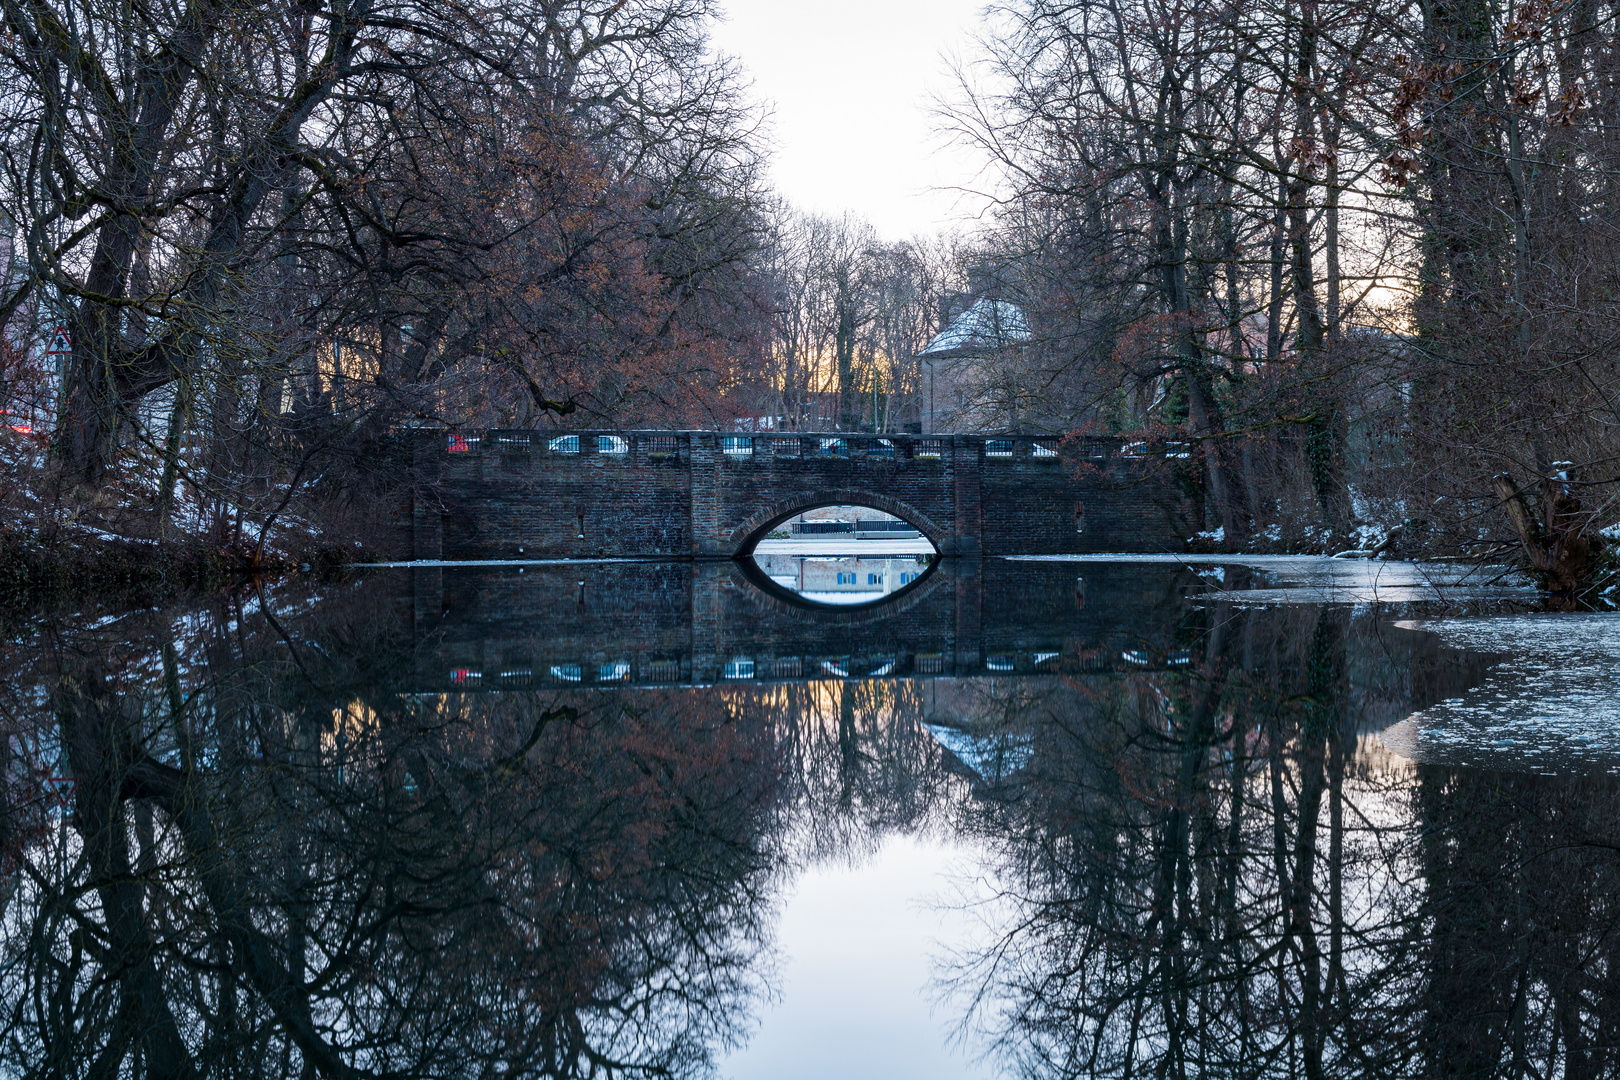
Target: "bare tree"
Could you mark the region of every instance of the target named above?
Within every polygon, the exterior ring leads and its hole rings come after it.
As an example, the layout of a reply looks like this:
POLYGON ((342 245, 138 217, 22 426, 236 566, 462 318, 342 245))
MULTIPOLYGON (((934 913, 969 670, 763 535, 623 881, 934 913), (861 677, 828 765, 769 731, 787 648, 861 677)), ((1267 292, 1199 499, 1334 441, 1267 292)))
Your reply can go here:
POLYGON ((277 448, 281 483, 317 447, 364 461, 401 416, 513 421, 540 413, 689 412, 723 385, 727 342, 749 334, 746 266, 760 239, 753 113, 743 104, 734 66, 707 53, 705 0, 596 4, 583 0, 539 0, 529 5, 346 7, 279 13, 161 6, 122 13, 94 5, 9 4, 1 81, 7 166, 0 193, 30 271, 5 297, 6 314, 33 296, 69 324, 73 348, 54 449, 69 482, 88 492, 102 486, 122 446, 151 451, 166 438, 152 417, 170 416, 165 489, 186 415, 206 418, 211 462, 193 477, 241 513, 244 500, 272 486, 261 463, 277 448))
POLYGON ((894 430, 918 417, 916 355, 938 330, 943 298, 957 279, 955 251, 949 239, 883 242, 868 223, 848 215, 840 219, 784 212, 777 229, 770 272, 777 283, 773 329, 774 378, 779 381, 785 413, 801 424, 813 418, 845 430, 894 430), (835 402, 830 416, 821 407, 822 401, 835 402))

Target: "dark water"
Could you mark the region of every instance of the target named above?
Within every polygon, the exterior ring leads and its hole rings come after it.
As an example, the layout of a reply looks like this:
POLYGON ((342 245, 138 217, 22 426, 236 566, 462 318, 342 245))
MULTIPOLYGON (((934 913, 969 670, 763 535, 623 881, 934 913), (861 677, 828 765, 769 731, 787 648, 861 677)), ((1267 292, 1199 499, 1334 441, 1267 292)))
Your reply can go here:
POLYGON ((395 570, 339 585, 297 581, 191 608, 46 618, 6 647, 0 1074, 21 1076, 758 1077, 1288 1076, 1367 1077, 1606 1076, 1620 1074, 1620 797, 1615 625, 1609 617, 1535 615, 1529 594, 1450 571, 1299 560, 1190 567, 1175 561, 943 561, 916 587, 875 609, 805 610, 727 565, 618 563, 395 570))

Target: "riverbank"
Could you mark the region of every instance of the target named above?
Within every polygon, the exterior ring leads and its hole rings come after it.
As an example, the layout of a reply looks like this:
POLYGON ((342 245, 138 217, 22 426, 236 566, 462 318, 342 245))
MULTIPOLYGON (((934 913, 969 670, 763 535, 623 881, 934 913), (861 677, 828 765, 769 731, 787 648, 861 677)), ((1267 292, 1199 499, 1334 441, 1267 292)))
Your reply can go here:
POLYGON ((302 549, 279 548, 257 551, 238 545, 210 544, 192 535, 164 541, 119 535, 85 526, 59 528, 48 534, 0 525, 0 626, 13 625, 34 613, 73 603, 88 597, 116 605, 147 606, 184 594, 216 589, 253 578, 275 577, 306 570, 327 575, 373 559, 375 555, 357 544, 313 543, 302 549))

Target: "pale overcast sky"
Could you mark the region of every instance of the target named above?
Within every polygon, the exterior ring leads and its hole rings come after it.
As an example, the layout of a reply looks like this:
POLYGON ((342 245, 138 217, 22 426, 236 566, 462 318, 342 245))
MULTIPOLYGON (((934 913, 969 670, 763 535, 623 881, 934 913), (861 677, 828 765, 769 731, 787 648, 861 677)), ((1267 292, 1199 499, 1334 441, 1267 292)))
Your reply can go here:
POLYGON ((713 28, 714 47, 740 60, 753 80, 755 94, 774 107, 771 179, 777 190, 801 208, 836 214, 848 208, 866 216, 887 239, 899 239, 956 222, 977 208, 953 193, 929 189, 972 183, 977 161, 959 150, 943 149, 931 111, 931 94, 951 89, 944 56, 968 52, 985 0, 725 0, 726 18, 713 28))

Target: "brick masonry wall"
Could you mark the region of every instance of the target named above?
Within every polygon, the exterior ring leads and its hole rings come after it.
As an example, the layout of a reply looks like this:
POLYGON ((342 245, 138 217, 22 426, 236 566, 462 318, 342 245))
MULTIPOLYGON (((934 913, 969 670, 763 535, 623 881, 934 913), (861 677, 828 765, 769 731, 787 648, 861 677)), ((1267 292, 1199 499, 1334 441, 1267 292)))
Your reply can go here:
POLYGON ((422 433, 413 455, 420 479, 398 558, 499 559, 533 556, 620 556, 730 558, 781 521, 812 506, 838 502, 872 507, 910 520, 947 556, 1178 551, 1196 527, 1197 507, 1181 477, 1183 462, 1120 456, 1118 443, 1095 439, 1084 446, 1085 458, 1036 456, 1038 442, 1032 438, 865 436, 838 434, 730 437, 711 432, 493 432, 449 450, 445 433, 422 433), (550 448, 556 440, 573 438, 577 453, 550 448))

